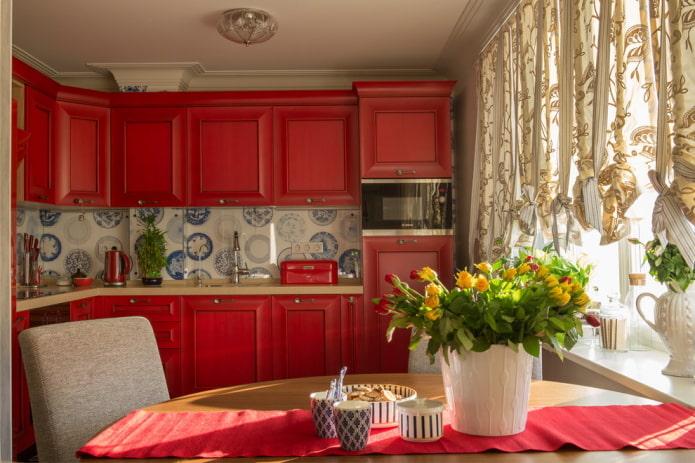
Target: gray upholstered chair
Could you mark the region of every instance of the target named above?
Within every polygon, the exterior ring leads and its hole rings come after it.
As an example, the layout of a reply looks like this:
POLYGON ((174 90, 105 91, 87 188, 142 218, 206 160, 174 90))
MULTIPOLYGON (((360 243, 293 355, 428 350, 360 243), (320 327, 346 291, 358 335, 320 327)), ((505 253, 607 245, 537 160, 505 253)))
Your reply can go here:
POLYGON ((30 328, 20 333, 19 340, 27 377, 39 460, 43 463, 75 462, 77 450, 102 429, 134 410, 169 399, 169 394, 153 330, 148 320, 141 317, 113 318, 71 322, 30 328))

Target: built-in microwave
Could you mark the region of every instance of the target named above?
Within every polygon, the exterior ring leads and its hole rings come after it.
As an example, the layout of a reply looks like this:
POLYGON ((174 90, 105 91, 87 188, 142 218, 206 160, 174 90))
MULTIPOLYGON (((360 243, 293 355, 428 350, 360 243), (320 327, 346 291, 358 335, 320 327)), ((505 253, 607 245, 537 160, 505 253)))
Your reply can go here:
POLYGON ((452 182, 448 179, 363 179, 361 195, 362 201, 362 227, 363 235, 402 234, 453 234, 453 199, 452 182))

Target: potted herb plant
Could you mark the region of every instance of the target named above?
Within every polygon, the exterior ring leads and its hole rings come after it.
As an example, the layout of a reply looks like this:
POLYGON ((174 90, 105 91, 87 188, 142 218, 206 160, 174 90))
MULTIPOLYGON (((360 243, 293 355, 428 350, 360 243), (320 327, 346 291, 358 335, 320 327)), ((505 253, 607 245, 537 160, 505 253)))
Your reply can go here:
POLYGON ((141 278, 144 285, 160 285, 162 281, 161 273, 161 269, 167 265, 165 232, 159 229, 155 224, 157 215, 154 213, 140 218, 144 225, 141 235, 136 242, 135 249, 139 267, 141 272, 141 278))

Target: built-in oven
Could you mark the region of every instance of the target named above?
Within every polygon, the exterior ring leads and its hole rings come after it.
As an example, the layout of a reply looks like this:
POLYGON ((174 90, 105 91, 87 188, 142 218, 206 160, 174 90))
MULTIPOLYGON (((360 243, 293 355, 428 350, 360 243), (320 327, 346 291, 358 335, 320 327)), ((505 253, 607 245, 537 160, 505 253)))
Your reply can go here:
POLYGON ((366 236, 401 234, 448 235, 453 233, 453 199, 452 182, 448 179, 362 179, 362 233, 366 236))

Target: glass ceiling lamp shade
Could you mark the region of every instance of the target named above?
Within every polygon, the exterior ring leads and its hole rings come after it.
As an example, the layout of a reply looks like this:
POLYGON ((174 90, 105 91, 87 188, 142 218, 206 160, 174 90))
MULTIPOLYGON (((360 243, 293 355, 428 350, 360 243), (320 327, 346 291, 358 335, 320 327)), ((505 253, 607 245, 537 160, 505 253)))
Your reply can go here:
POLYGON ((246 8, 229 9, 223 13, 217 25, 217 29, 220 34, 231 41, 248 46, 253 43, 260 43, 269 40, 275 33, 278 27, 276 20, 268 13, 262 10, 246 8))

